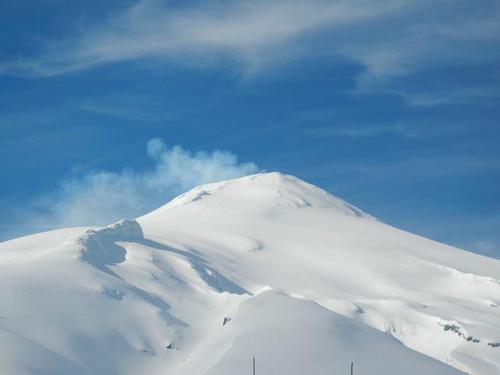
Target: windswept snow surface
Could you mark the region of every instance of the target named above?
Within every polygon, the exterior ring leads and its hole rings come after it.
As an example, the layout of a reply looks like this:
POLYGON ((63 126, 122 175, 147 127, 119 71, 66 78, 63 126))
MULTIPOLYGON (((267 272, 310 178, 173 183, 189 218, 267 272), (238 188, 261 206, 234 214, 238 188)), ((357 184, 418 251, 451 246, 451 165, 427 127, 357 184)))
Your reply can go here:
POLYGON ((229 375, 251 373, 251 357, 256 356, 258 375, 348 374, 351 360, 355 362, 355 374, 500 374, 500 261, 450 247, 391 227, 355 207, 295 177, 272 172, 197 187, 147 215, 134 220, 124 220, 103 228, 70 228, 32 235, 0 244, 0 374, 124 374, 229 375))

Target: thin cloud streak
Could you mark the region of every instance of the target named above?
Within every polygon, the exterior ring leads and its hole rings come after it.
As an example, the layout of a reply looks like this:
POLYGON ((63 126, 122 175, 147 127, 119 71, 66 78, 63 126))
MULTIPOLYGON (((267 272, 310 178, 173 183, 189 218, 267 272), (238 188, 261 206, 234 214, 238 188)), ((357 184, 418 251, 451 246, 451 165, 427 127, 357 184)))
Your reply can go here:
POLYGON ((404 97, 409 104, 416 107, 432 107, 451 104, 470 104, 479 101, 483 101, 489 98, 494 98, 498 99, 500 96, 500 89, 496 88, 476 87, 468 88, 452 90, 437 90, 433 92, 416 93, 404 92, 405 91, 393 92, 396 94, 404 97))

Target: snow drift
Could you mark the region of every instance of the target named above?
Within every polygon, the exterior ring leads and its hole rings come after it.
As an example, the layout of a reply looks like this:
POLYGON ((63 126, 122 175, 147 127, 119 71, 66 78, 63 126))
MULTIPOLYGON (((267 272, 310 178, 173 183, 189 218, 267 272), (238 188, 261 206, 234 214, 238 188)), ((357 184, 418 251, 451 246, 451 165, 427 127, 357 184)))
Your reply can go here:
POLYGON ((450 247, 391 227, 346 202, 292 176, 271 172, 200 186, 178 197, 163 207, 135 220, 124 220, 103 228, 70 228, 32 235, 0 243, 0 374, 120 374, 229 375, 251 372, 251 357, 256 356, 258 374, 348 374, 351 361, 355 363, 355 374, 500 374, 500 261, 450 247))

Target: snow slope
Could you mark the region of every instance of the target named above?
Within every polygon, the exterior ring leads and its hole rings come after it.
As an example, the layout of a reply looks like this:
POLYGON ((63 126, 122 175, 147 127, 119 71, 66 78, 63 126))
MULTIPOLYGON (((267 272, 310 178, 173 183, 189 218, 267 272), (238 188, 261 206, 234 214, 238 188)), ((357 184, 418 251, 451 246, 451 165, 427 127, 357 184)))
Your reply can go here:
POLYGON ((0 244, 0 374, 122 374, 231 375, 250 372, 251 356, 257 356, 257 374, 348 374, 350 362, 355 361, 355 374, 500 374, 500 261, 447 246, 394 228, 321 190, 294 177, 270 172, 197 187, 164 206, 136 220, 124 220, 104 228, 70 228, 32 235, 0 244))

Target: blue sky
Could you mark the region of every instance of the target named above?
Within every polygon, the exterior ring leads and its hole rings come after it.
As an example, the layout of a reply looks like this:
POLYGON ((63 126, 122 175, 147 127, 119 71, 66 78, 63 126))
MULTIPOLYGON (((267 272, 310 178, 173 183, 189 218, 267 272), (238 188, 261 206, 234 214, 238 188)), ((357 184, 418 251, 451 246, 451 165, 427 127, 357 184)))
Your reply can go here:
POLYGON ((500 7, 496 1, 357 0, 223 1, 98 1, 28 0, 2 3, 0 17, 0 240, 59 226, 101 224, 124 216, 133 217, 164 203, 173 196, 197 184, 265 170, 290 173, 318 185, 395 226, 463 248, 500 258, 500 146, 500 7))

